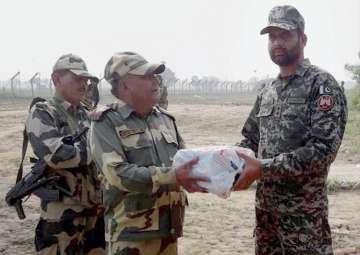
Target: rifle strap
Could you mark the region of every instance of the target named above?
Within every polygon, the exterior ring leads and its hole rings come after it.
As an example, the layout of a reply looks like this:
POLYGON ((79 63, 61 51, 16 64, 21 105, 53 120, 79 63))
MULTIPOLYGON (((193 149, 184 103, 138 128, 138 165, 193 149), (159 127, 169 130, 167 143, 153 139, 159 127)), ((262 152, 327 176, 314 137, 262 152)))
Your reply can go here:
MULTIPOLYGON (((21 160, 17 175, 16 182, 17 183, 22 179, 23 171, 23 164, 27 149, 29 139, 27 134, 26 127, 25 127, 23 131, 23 143, 22 147, 21 160)), ((45 99, 38 97, 34 97, 30 104, 29 111, 29 113, 31 109, 33 105, 34 105, 38 102, 42 102, 46 101, 45 99)))
POLYGON ((22 149, 21 160, 17 175, 16 182, 17 183, 22 179, 23 171, 23 164, 27 149, 28 143, 28 136, 26 130, 26 128, 24 128, 23 133, 23 142, 22 149))

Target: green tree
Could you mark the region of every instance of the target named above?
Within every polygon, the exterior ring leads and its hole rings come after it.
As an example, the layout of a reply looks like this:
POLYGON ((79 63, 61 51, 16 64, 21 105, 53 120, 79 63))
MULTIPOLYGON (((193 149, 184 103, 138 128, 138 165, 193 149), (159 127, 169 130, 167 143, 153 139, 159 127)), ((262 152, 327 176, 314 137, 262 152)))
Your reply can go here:
MULTIPOLYGON (((351 94, 352 95, 351 97, 352 105, 354 109, 360 110, 360 64, 354 65, 346 64, 344 68, 352 74, 352 79, 356 81, 357 85, 356 86, 351 94)), ((358 54, 360 60, 360 51, 358 54)))
MULTIPOLYGON (((353 76, 351 77, 358 83, 356 84, 360 85, 360 63, 359 65, 355 65, 345 64, 345 69, 350 72, 351 72, 353 76)), ((360 51, 358 54, 359 60, 360 58, 360 51)))

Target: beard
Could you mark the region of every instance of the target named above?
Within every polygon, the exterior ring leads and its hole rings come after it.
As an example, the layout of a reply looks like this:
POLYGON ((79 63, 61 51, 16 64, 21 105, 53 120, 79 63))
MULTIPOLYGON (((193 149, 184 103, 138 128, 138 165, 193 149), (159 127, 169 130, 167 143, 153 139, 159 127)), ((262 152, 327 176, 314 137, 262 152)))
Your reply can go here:
POLYGON ((301 51, 300 48, 300 42, 298 41, 295 46, 294 46, 290 49, 282 48, 270 49, 269 53, 270 53, 271 60, 276 64, 280 66, 287 66, 293 64, 297 62, 300 56, 301 51), (275 54, 275 50, 276 52, 277 50, 281 50, 283 53, 283 55, 279 55, 275 54))

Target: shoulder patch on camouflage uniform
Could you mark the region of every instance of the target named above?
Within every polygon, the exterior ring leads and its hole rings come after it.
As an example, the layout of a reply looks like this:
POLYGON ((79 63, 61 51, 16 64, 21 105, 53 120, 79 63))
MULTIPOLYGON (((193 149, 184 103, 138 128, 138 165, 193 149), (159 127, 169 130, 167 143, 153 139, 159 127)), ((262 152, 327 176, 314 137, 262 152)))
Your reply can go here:
POLYGON ((339 90, 340 88, 335 79, 332 75, 324 71, 320 70, 321 72, 317 73, 317 86, 315 94, 317 98, 316 101, 317 105, 317 109, 320 111, 328 111, 332 109, 333 109, 337 102, 337 98, 339 95, 339 90))
POLYGON ((168 116, 174 121, 176 120, 174 116, 166 110, 160 107, 156 107, 157 110, 164 114, 168 116))
POLYGON ((322 85, 321 85, 319 89, 319 94, 321 95, 328 94, 326 95, 333 94, 333 90, 330 86, 322 85))
POLYGON ((335 103, 335 99, 333 95, 320 95, 319 99, 318 100, 318 107, 320 111, 326 111, 330 110, 334 107, 335 103))
POLYGON ((96 109, 90 112, 89 111, 89 116, 92 121, 98 121, 102 119, 106 112, 107 112, 113 109, 113 108, 109 106, 99 105, 98 105, 96 109))

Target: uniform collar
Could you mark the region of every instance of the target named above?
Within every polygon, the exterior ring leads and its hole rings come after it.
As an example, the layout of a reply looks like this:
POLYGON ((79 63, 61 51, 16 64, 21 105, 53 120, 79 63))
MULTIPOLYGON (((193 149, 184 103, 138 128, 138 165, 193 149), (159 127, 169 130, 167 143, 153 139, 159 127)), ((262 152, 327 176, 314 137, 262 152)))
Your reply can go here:
POLYGON ((302 77, 303 77, 305 73, 310 66, 311 64, 309 59, 307 58, 305 58, 300 64, 295 73, 295 75, 302 77))
POLYGON ((116 103, 116 111, 118 111, 124 119, 127 119, 131 114, 134 110, 127 104, 124 101, 120 100, 116 103))
POLYGON ((71 104, 60 96, 56 91, 54 97, 53 95, 53 100, 64 109, 68 112, 73 113, 79 110, 80 106, 75 106, 71 104))
MULTIPOLYGON (((306 72, 307 71, 311 64, 309 59, 307 58, 305 58, 299 65, 296 70, 295 72, 296 73, 292 75, 287 79, 289 80, 297 76, 302 77, 303 77, 306 72)), ((279 73, 277 77, 280 81, 281 79, 280 74, 279 73)))
MULTIPOLYGON (((127 119, 132 113, 137 116, 139 116, 130 105, 129 105, 123 101, 119 99, 116 105, 116 109, 121 115, 124 119, 127 119)), ((151 113, 148 115, 150 115, 154 113, 159 113, 160 111, 155 107, 153 107, 153 109, 151 113)))

